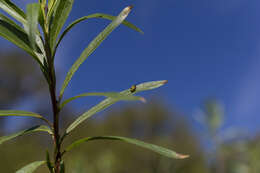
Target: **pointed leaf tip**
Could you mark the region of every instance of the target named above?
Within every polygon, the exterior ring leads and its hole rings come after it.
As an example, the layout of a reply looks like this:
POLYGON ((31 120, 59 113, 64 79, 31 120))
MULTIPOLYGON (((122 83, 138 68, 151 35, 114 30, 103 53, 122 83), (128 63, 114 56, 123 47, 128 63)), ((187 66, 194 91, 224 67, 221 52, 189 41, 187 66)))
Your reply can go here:
POLYGON ((185 159, 191 157, 188 155, 178 154, 178 158, 181 159, 185 159))
POLYGON ((168 83, 168 80, 164 80, 163 82, 162 80, 162 84, 164 84, 168 83))
POLYGON ((140 97, 140 99, 139 100, 144 103, 146 103, 147 102, 145 98, 144 97, 140 97))
POLYGON ((133 5, 129 5, 128 8, 131 10, 133 7, 133 5))

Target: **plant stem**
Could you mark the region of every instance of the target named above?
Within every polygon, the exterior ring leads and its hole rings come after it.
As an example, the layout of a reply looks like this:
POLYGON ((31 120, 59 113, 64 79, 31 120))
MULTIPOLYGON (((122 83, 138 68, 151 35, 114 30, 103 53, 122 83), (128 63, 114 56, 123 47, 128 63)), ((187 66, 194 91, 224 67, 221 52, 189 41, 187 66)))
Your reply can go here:
POLYGON ((46 56, 48 63, 48 74, 50 79, 49 88, 49 89, 51 100, 53 115, 53 138, 55 151, 54 154, 54 169, 55 173, 60 173, 60 165, 62 158, 61 151, 61 147, 59 129, 59 111, 60 113, 59 106, 59 100, 57 100, 56 93, 56 77, 54 63, 50 47, 48 34, 45 34, 45 46, 46 56))

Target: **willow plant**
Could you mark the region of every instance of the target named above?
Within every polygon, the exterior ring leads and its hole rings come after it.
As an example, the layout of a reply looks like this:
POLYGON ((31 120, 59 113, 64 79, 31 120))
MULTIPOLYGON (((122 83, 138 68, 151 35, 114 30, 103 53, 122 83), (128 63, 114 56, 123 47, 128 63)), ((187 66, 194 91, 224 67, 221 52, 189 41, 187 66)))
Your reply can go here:
POLYGON ((38 125, 11 135, 0 137, 0 145, 16 137, 31 133, 43 131, 50 135, 53 140, 54 151, 51 158, 47 150, 45 161, 36 161, 31 163, 17 171, 17 173, 30 173, 34 171, 40 166, 46 164, 50 173, 65 173, 65 164, 63 160, 63 156, 77 146, 90 141, 99 140, 117 140, 136 145, 153 151, 170 158, 181 159, 188 157, 187 155, 182 155, 168 149, 134 139, 116 136, 100 136, 88 137, 75 141, 68 146, 63 146, 64 139, 68 137, 75 128, 84 121, 99 112, 122 100, 127 100, 131 101, 136 100, 145 101, 144 97, 135 96, 136 93, 157 88, 168 82, 164 80, 159 81, 145 82, 127 89, 120 92, 84 93, 67 99, 63 99, 64 92, 74 74, 79 68, 82 63, 87 59, 115 28, 122 24, 138 32, 143 33, 139 28, 125 20, 133 6, 129 6, 123 9, 118 16, 113 16, 101 13, 92 14, 78 19, 73 22, 64 29, 62 29, 72 8, 74 0, 41 0, 37 3, 28 4, 25 12, 14 4, 11 0, 0 0, 0 7, 5 13, 0 15, 0 35, 28 53, 38 64, 45 78, 48 85, 52 105, 53 119, 52 121, 37 113, 17 110, 0 110, 0 116, 15 116, 32 117, 41 119, 45 125, 38 125), (74 26, 81 22, 93 18, 100 18, 109 20, 112 22, 90 42, 69 70, 59 92, 57 94, 56 81, 56 76, 54 63, 56 52, 62 40, 74 26), (69 125, 64 132, 61 132, 59 126, 61 118, 60 113, 63 108, 69 103, 74 100, 85 96, 104 96, 105 99, 76 118, 76 120, 69 125))

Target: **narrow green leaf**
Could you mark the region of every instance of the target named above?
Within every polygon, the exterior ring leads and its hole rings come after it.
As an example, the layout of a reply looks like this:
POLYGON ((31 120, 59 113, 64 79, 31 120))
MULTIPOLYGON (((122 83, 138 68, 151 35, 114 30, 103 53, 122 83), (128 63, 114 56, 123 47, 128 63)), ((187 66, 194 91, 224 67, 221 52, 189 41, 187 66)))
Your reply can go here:
POLYGON ((45 163, 45 161, 37 161, 33 162, 20 169, 17 171, 15 172, 18 173, 33 173, 37 168, 45 163))
POLYGON ((27 18, 29 29, 29 38, 31 46, 35 51, 36 49, 36 38, 38 31, 39 33, 38 28, 38 20, 40 8, 40 4, 36 3, 31 4, 27 5, 27 18))
POLYGON ((177 159, 183 159, 189 157, 188 155, 185 155, 177 153, 176 152, 163 147, 158 146, 153 144, 145 143, 145 142, 134 139, 124 137, 114 136, 98 136, 96 137, 89 137, 81 139, 76 141, 70 145, 65 149, 65 152, 69 151, 82 143, 94 140, 117 140, 132 144, 136 145, 143 148, 150 150, 167 157, 177 159))
POLYGON ((60 166, 60 173, 65 173, 65 164, 63 160, 62 159, 60 166))
POLYGON ((54 49, 55 43, 56 45, 56 40, 63 26, 66 21, 68 16, 69 16, 71 10, 74 2, 74 0, 60 0, 56 10, 54 13, 53 19, 51 24, 50 33, 50 44, 52 49, 54 49))
MULTIPOLYGON (((60 37, 56 45, 54 53, 55 51, 56 53, 56 50, 62 40, 67 33, 77 24, 85 20, 92 18, 101 18, 110 20, 114 20, 116 17, 117 16, 113 16, 101 13, 96 13, 94 14, 82 17, 76 20, 69 25, 64 31, 60 37)), ((127 21, 123 21, 122 24, 134 30, 143 34, 143 31, 131 23, 127 21)))
POLYGON ((8 141, 14 138, 25 135, 29 133, 42 131, 44 132, 48 132, 49 134, 53 134, 52 133, 49 127, 42 125, 41 126, 39 125, 37 126, 35 126, 31 128, 18 132, 10 135, 0 137, 0 144, 4 144, 3 143, 8 141))
POLYGON ((53 169, 52 162, 51 164, 49 153, 47 149, 46 152, 46 163, 48 168, 50 172, 51 173, 53 173, 53 169))
POLYGON ((130 12, 132 8, 130 5, 129 7, 127 7, 110 23, 95 39, 91 41, 91 42, 88 46, 82 53, 80 56, 72 66, 67 74, 67 75, 62 86, 60 93, 60 98, 62 98, 65 88, 66 88, 75 72, 77 71, 80 66, 94 51, 107 37, 109 34, 123 22, 130 12))
POLYGON ((43 70, 44 68, 42 64, 41 61, 34 52, 32 48, 30 47, 30 43, 27 35, 23 29, 18 25, 7 17, 1 14, 0 15, 0 36, 11 42, 17 46, 24 50, 34 58, 38 63, 41 67, 43 70))
POLYGON ((38 118, 44 121, 49 125, 51 126, 51 123, 46 119, 42 116, 36 113, 26 111, 12 110, 0 110, 0 117, 3 116, 18 116, 31 117, 38 118))
POLYGON ((24 12, 9 0, 0 0, 0 8, 3 10, 18 21, 22 23, 22 24, 26 24, 27 23, 26 18, 26 16, 24 12))
POLYGON ((99 93, 93 92, 95 93, 85 93, 72 97, 68 99, 63 102, 62 103, 60 107, 62 109, 65 105, 74 100, 82 97, 93 96, 104 96, 110 98, 108 97, 115 99, 128 101, 132 101, 139 100, 143 102, 145 102, 145 99, 143 97, 135 96, 132 95, 126 96, 120 93, 115 92, 111 92, 99 93))
POLYGON ((0 36, 1 36, 9 41, 13 43, 27 52, 34 57, 36 57, 36 56, 33 52, 33 51, 30 47, 29 41, 27 36, 23 29, 11 20, 5 16, 1 14, 0 15, 0 36))
MULTIPOLYGON (((121 101, 120 99, 108 98, 105 99, 95 106, 91 108, 80 116, 66 129, 66 133, 68 134, 69 133, 81 123, 85 120, 89 118, 95 114, 105 109, 110 106, 119 101, 121 101)), ((168 82, 165 80, 161 80, 163 81, 158 81, 146 82, 135 86, 135 91, 131 91, 131 88, 123 91, 119 93, 126 96, 130 96, 134 94, 142 91, 154 89, 159 87, 163 85, 168 82)))

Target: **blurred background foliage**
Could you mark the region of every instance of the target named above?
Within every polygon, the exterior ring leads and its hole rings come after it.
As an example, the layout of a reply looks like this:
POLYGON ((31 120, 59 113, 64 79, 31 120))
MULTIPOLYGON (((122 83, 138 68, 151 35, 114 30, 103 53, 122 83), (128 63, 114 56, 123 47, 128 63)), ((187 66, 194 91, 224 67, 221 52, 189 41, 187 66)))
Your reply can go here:
MULTIPOLYGON (((199 126, 203 127, 203 132, 198 133, 192 124, 187 120, 187 116, 183 115, 175 109, 170 108, 159 99, 155 99, 145 104, 123 104, 109 111, 105 111, 99 118, 93 118, 82 125, 73 132, 74 134, 66 140, 65 145, 69 144, 73 141, 82 137, 100 135, 116 135, 136 138, 173 149, 181 153, 188 154, 192 157, 185 160, 174 160, 162 157, 154 153, 139 148, 134 146, 113 141, 109 142, 97 141, 99 142, 90 142, 75 149, 65 155, 66 168, 68 173, 104 173, 130 173, 134 172, 147 173, 260 173, 260 167, 258 163, 260 159, 260 137, 249 138, 243 137, 237 133, 226 137, 230 130, 221 129, 225 119, 223 107, 214 99, 207 100, 201 109, 199 121, 199 126), (206 136, 206 144, 202 140, 202 136, 206 136)), ((28 109, 46 115, 50 120, 49 103, 49 98, 45 82, 40 73, 36 65, 32 62, 30 58, 19 52, 2 52, 0 54, 0 109, 10 109, 19 107, 28 109)), ((19 168, 32 161, 45 159, 45 151, 49 149, 52 142, 45 134, 33 134, 13 140, 0 146, 0 164, 1 172, 8 173, 12 173, 19 168)), ((0 123, 0 134, 4 135, 20 129, 30 126, 31 123, 37 123, 35 119, 21 118, 1 118, 0 123)), ((68 108, 62 113, 63 124, 65 128, 69 121, 75 118, 72 113, 74 108, 68 108)), ((47 172, 46 168, 43 167, 36 171, 39 173, 47 172)))

